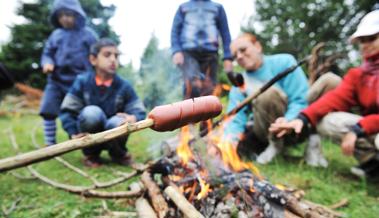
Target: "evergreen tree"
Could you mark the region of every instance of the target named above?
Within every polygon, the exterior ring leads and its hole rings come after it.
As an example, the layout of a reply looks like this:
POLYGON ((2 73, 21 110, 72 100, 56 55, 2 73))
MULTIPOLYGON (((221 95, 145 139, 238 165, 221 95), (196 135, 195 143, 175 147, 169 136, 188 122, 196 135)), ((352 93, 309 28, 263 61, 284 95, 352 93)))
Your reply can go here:
POLYGON ((290 53, 300 58, 310 54, 312 48, 319 42, 326 42, 329 49, 335 51, 340 51, 345 50, 348 45, 348 39, 356 27, 361 17, 368 12, 374 9, 373 6, 377 0, 353 0, 349 1, 341 0, 330 1, 312 0, 266 0, 264 1, 256 1, 256 16, 251 18, 249 22, 243 29, 244 31, 257 33, 258 37, 261 41, 264 47, 266 53, 276 53, 283 52, 290 53), (255 29, 263 29, 258 31, 255 29))
MULTIPOLYGON (((3 62, 9 70, 15 76, 16 80, 26 82, 34 87, 43 88, 46 82, 46 75, 43 74, 39 65, 43 47, 45 42, 50 34, 53 30, 53 26, 49 22, 50 9, 53 2, 52 0, 37 0, 36 2, 30 3, 22 3, 17 10, 17 15, 24 17, 27 21, 22 24, 18 24, 11 27, 11 40, 2 47, 2 52, 0 56, 0 62, 3 62)), ((89 24, 97 33, 101 37, 109 37, 119 41, 117 36, 108 24, 108 20, 112 17, 116 8, 113 6, 106 7, 102 6, 99 0, 81 0, 82 7, 87 14, 87 20, 89 24)))
POLYGON ((149 110, 155 106, 168 103, 179 100, 181 96, 182 83, 180 78, 180 74, 177 69, 176 70, 171 62, 171 53, 167 50, 161 50, 158 48, 159 42, 157 38, 153 34, 145 50, 141 59, 141 65, 139 71, 139 73, 141 84, 137 89, 141 89, 144 103, 149 110))

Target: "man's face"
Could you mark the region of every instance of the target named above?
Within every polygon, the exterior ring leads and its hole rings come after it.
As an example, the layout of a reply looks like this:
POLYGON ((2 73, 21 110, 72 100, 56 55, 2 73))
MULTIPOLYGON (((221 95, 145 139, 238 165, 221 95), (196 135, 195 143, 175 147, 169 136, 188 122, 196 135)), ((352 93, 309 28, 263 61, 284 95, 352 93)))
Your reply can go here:
POLYGON ((356 40, 358 41, 361 53, 364 58, 369 58, 379 53, 379 33, 376 34, 371 36, 360 37, 356 40))
POLYGON ((240 66, 247 70, 248 70, 252 71, 257 69, 261 66, 262 60, 262 48, 259 42, 253 43, 248 39, 244 37, 242 37, 235 39, 231 44, 231 51, 234 58, 240 66))
POLYGON ((111 75, 115 74, 116 71, 118 67, 118 60, 119 52, 116 46, 107 46, 106 47, 102 47, 100 51, 96 57, 92 55, 90 57, 91 64, 96 68, 96 72, 99 72, 105 74, 111 75))
POLYGON ((58 13, 58 19, 59 23, 62 27, 66 29, 70 29, 74 27, 75 23, 75 15, 73 11, 69 10, 60 10, 58 13))

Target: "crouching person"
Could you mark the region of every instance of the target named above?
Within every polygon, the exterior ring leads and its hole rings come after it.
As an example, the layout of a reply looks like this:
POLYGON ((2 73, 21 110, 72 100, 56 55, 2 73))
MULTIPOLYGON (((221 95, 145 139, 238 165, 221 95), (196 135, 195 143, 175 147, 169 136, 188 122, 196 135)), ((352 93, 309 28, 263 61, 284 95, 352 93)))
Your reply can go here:
MULTIPOLYGON (((133 123, 145 118, 145 109, 142 103, 137 96, 134 90, 129 82, 119 77, 116 73, 118 66, 118 51, 117 46, 111 39, 101 39, 90 48, 90 62, 94 68, 94 72, 88 72, 77 77, 62 103, 60 119, 66 132, 68 133, 70 138, 77 138, 89 133, 95 133, 114 128, 128 122, 133 123)), ((102 150, 108 150, 110 156, 113 162, 123 165, 129 165, 132 160, 128 152, 126 145, 128 136, 123 136, 101 144, 83 149, 85 157, 84 164, 89 167, 99 167, 102 163, 100 156, 102 150)))
POLYGON ((379 177, 379 100, 379 94, 378 90, 379 84, 379 9, 366 15, 361 21, 356 32, 351 36, 351 41, 358 44, 360 49, 363 60, 362 66, 352 68, 347 72, 339 86, 322 97, 301 112, 298 118, 288 122, 276 123, 272 124, 270 128, 270 132, 276 134, 279 138, 289 133, 293 130, 297 133, 302 133, 307 129, 315 128, 322 135, 330 138, 341 145, 342 153, 349 156, 353 155, 359 161, 360 165, 351 169, 352 173, 360 176, 375 177, 379 177), (352 107, 359 107, 361 112, 359 115, 351 112, 352 107))
MULTIPOLYGON (((339 81, 331 73, 322 77, 309 89, 308 83, 305 74, 299 66, 295 71, 285 77, 276 83, 259 96, 252 104, 244 108, 234 116, 226 126, 224 134, 226 139, 237 145, 240 154, 252 153, 257 156, 256 161, 261 164, 266 164, 272 161, 274 157, 282 151, 285 146, 291 145, 297 142, 297 138, 292 136, 278 137, 268 131, 271 123, 280 122, 286 122, 295 119, 298 113, 302 110, 307 107, 308 103, 334 88, 339 81)), ((256 92, 265 84, 280 73, 296 64, 296 61, 292 55, 286 54, 264 55, 262 46, 254 34, 244 33, 231 42, 231 50, 234 57, 238 64, 246 70, 242 75, 244 79, 244 86, 241 88, 233 87, 229 95, 228 112, 233 109, 248 96, 256 92)), ((312 134, 312 139, 308 145, 305 156, 306 161, 309 165, 326 167, 327 163, 321 152, 321 147, 319 138, 317 134, 312 134)))

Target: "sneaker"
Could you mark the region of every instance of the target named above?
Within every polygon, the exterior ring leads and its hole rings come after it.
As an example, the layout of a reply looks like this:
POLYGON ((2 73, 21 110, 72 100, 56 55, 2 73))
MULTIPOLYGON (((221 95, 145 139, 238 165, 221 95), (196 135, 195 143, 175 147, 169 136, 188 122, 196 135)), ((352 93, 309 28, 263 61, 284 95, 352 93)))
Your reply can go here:
POLYGON ((124 166, 131 166, 134 162, 132 156, 129 154, 125 154, 123 157, 119 158, 120 157, 116 158, 112 157, 112 161, 117 164, 124 166))
POLYGON ((83 163, 86 167, 93 168, 97 168, 101 166, 102 164, 101 158, 98 156, 85 156, 84 161, 83 159, 83 163))
POLYGON ((365 178, 366 176, 366 175, 365 171, 357 166, 356 167, 352 167, 350 168, 350 172, 354 175, 360 178, 365 178))
POLYGON ((271 162, 277 154, 278 154, 282 151, 283 147, 282 140, 279 140, 275 142, 269 140, 269 144, 268 146, 263 152, 259 154, 256 160, 258 164, 267 164, 271 162))
POLYGON ((326 168, 328 166, 328 162, 325 158, 322 151, 322 148, 320 136, 317 134, 311 134, 309 137, 309 139, 307 147, 305 150, 305 159, 306 163, 310 166, 317 167, 322 167, 326 168))

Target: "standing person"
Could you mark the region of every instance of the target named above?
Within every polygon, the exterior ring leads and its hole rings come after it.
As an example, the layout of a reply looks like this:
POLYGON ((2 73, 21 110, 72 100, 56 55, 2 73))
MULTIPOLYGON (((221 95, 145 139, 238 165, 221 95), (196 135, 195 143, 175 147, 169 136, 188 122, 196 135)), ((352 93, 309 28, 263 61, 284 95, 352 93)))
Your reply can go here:
POLYGON ((56 143, 56 118, 59 114, 60 105, 69 88, 77 75, 90 69, 91 67, 88 59, 90 46, 97 40, 97 37, 91 29, 85 26, 86 15, 81 6, 78 0, 55 0, 51 14, 50 20, 56 29, 52 33, 46 42, 41 59, 41 64, 43 73, 48 74, 48 78, 40 108, 40 114, 43 119, 45 142, 46 145, 51 145, 56 143))
MULTIPOLYGON (((296 118, 297 114, 308 105, 307 96, 309 88, 305 74, 299 66, 291 73, 277 82, 270 88, 263 93, 253 102, 252 107, 247 106, 231 118, 230 122, 227 123, 224 134, 226 139, 236 145, 238 144, 239 150, 251 151, 258 155, 257 162, 263 164, 270 162, 282 149, 284 145, 293 143, 290 136, 285 139, 278 138, 269 133, 268 129, 271 123, 278 122, 290 121, 296 118)), ((231 45, 231 50, 233 55, 240 66, 247 71, 243 73, 244 83, 243 88, 233 87, 229 95, 228 112, 233 109, 248 96, 254 93, 271 79, 280 73, 296 64, 295 58, 289 54, 264 55, 262 46, 254 34, 244 33, 235 39, 231 45)), ((319 150, 320 146, 315 136, 314 139, 308 146, 308 150, 313 152, 307 152, 306 157, 307 163, 314 166, 327 166, 326 161, 319 150)), ((321 90, 325 91, 330 89, 331 84, 327 84, 322 87, 315 88, 315 91, 309 93, 309 98, 312 99, 320 95, 321 90)))
MULTIPOLYGON (((121 125, 126 122, 134 123, 145 118, 145 109, 142 103, 136 94, 130 83, 117 75, 116 71, 118 67, 118 51, 117 46, 111 39, 101 39, 91 47, 90 54, 90 61, 95 69, 78 76, 63 101, 61 108, 61 113, 60 117, 64 128, 71 138, 78 138, 88 133, 95 133, 114 128, 121 125)), ((127 152, 126 144, 128 136, 121 136, 106 143, 83 149, 85 157, 84 164, 89 167, 99 167, 102 163, 100 156, 102 150, 108 150, 113 162, 123 165, 129 165, 131 162, 131 157, 127 152)))
POLYGON ((298 118, 288 122, 277 123, 271 124, 270 131, 280 137, 289 133, 293 130, 297 133, 301 133, 310 128, 316 128, 318 132, 322 135, 330 138, 341 145, 342 153, 349 156, 353 155, 359 161, 360 165, 351 169, 354 174, 362 176, 378 176, 379 174, 379 111, 379 9, 366 14, 360 22, 356 31, 351 37, 351 42, 359 45, 360 50, 363 60, 363 65, 349 69, 340 85, 334 90, 325 95, 305 109, 301 111, 298 118), (351 113, 351 109, 357 106, 360 108, 360 114, 351 113))
POLYGON ((218 60, 219 38, 221 35, 224 55, 224 69, 227 73, 232 71, 232 58, 229 47, 230 43, 230 34, 226 14, 222 5, 208 0, 191 0, 180 5, 174 17, 171 33, 171 47, 173 55, 173 63, 178 66, 182 73, 184 81, 184 85, 183 90, 185 99, 212 94, 217 81, 218 60))

